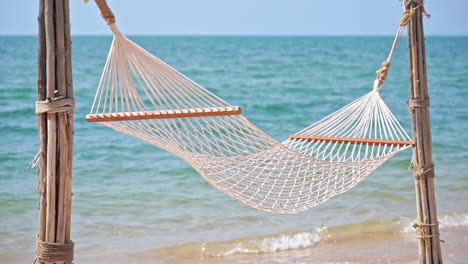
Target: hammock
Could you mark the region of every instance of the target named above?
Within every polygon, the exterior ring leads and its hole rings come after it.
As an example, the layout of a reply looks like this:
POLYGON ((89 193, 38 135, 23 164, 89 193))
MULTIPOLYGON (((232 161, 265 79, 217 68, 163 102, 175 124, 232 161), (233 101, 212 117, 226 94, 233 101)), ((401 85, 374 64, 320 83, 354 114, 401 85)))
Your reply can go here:
POLYGON ((405 25, 400 25, 390 55, 379 72, 372 91, 328 116, 291 136, 282 143, 276 141, 247 120, 241 113, 241 108, 230 104, 212 93, 134 43, 119 32, 115 24, 115 18, 104 2, 97 0, 102 15, 108 22, 114 37, 91 111, 85 118, 90 122, 98 122, 117 131, 140 139, 174 154, 187 162, 212 185, 233 198, 256 209, 277 214, 293 214, 307 210, 351 189, 395 154, 413 146, 413 142, 381 98, 379 92, 385 80, 392 54, 405 25))

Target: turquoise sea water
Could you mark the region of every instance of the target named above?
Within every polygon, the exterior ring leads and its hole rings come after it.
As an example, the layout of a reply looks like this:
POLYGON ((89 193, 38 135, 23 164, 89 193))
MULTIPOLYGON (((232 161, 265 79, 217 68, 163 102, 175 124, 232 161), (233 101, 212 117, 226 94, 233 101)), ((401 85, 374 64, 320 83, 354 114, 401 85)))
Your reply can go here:
MULTIPOLYGON (((313 230, 375 220, 402 223, 398 228, 404 233, 415 214, 414 185, 409 166, 411 154, 409 150, 395 157, 351 191, 307 212, 291 216, 276 216, 254 210, 235 201, 213 188, 183 161, 148 144, 96 124, 86 123, 84 119, 90 108, 111 41, 111 37, 74 37, 73 42, 73 66, 75 95, 77 104, 73 185, 73 213, 72 236, 77 245, 77 260, 102 254, 129 253, 190 243, 219 242, 248 237, 270 236, 279 232, 313 230)), ((232 104, 243 107, 243 114, 259 127, 280 141, 369 91, 375 77, 375 71, 386 57, 392 41, 392 37, 130 37, 138 44, 232 104)), ((37 45, 35 37, 0 37, 0 259, 18 260, 32 258, 38 215, 38 195, 36 191, 36 169, 26 169, 38 150, 34 111, 37 45)), ((438 207, 446 226, 468 226, 468 37, 427 37, 428 67, 438 207)), ((406 39, 403 39, 396 52, 382 96, 409 133, 410 121, 405 102, 409 95, 406 39)), ((289 237, 293 245, 281 244, 278 249, 288 249, 288 245, 312 246, 317 238, 311 235, 289 237)))

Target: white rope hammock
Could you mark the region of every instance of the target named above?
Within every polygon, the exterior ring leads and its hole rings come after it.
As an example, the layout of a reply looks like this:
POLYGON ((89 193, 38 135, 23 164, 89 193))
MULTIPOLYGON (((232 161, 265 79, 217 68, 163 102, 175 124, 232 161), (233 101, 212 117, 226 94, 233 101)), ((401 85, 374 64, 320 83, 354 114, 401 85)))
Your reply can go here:
MULTIPOLYGON (((286 141, 279 143, 258 128, 241 115, 241 109, 226 102, 168 65, 128 39, 118 31, 113 17, 103 11, 103 15, 107 20, 114 35, 112 44, 91 111, 86 120, 97 122, 121 132, 140 139, 172 153, 185 160, 212 185, 233 198, 256 209, 277 214, 293 214, 307 210, 349 190, 395 154, 412 146, 411 139, 393 115, 380 96, 379 92, 384 82, 389 64, 381 70, 371 92, 306 128, 289 137, 286 141)), ((399 29, 387 63, 390 62, 394 49, 403 29, 403 24, 399 29)))

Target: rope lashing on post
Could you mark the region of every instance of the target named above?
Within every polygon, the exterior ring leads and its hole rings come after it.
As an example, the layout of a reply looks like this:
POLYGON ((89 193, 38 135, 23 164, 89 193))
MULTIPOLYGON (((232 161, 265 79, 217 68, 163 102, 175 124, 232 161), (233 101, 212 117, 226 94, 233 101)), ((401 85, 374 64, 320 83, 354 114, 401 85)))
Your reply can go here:
POLYGON ((418 234, 418 238, 427 239, 429 239, 435 237, 439 237, 440 235, 440 233, 428 234, 426 230, 426 228, 429 228, 440 225, 438 224, 440 223, 435 223, 431 224, 419 222, 420 223, 415 223, 413 224, 413 228, 415 229, 418 234))
POLYGON ((416 14, 416 10, 419 8, 421 8, 421 12, 428 18, 432 17, 431 16, 431 15, 427 13, 424 6, 424 2, 420 2, 417 6, 403 12, 401 20, 399 25, 402 27, 406 26, 414 15, 416 14))
POLYGON ((434 168, 434 164, 430 164, 432 165, 412 165, 411 167, 414 171, 414 178, 418 180, 426 179, 429 178, 433 178, 435 177, 434 168))
MULTIPOLYGON (((56 97, 49 98, 44 101, 36 101, 36 106, 35 113, 39 115, 39 114, 43 114, 47 113, 51 114, 56 113, 62 113, 73 114, 75 111, 75 99, 67 99, 62 96, 56 97)), ((37 165, 40 160, 41 155, 41 151, 40 149, 28 166, 29 168, 33 168, 37 165)))
POLYGON ((430 102, 429 98, 424 98, 426 99, 410 99, 407 101, 408 107, 408 108, 412 110, 413 109, 417 108, 428 107, 430 106, 430 102))
POLYGON ((412 17, 416 14, 416 9, 418 8, 412 8, 403 12, 402 17, 399 26, 403 27, 407 25, 412 17))
POLYGON ((36 101, 36 109, 35 113, 37 114, 50 113, 59 113, 63 112, 74 113, 75 109, 75 100, 73 99, 66 99, 61 97, 57 97, 55 98, 51 98, 44 101, 36 101))
POLYGON ((421 8, 421 12, 428 18, 431 18, 431 16, 430 14, 426 12, 424 4, 425 4, 425 1, 417 0, 408 0, 410 1, 406 1, 405 8, 408 8, 413 2, 416 6, 407 10, 407 11, 411 11, 409 10, 413 9, 417 10, 415 9, 421 8))
POLYGON ((37 263, 46 262, 59 262, 63 261, 67 264, 72 263, 74 256, 74 244, 71 240, 67 243, 61 244, 63 243, 57 243, 45 242, 36 237, 36 255, 33 261, 33 264, 37 263))

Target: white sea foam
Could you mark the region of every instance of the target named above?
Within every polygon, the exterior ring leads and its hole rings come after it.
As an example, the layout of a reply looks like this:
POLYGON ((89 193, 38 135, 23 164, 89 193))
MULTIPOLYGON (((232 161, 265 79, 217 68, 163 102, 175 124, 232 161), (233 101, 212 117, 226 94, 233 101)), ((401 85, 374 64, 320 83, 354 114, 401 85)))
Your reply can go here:
MULTIPOLYGON (((442 229, 449 228, 464 227, 468 226, 468 213, 464 212, 465 213, 453 213, 439 216, 439 221, 440 225, 439 228, 442 229)), ((413 218, 403 217, 399 220, 398 224, 402 233, 414 233, 415 231, 413 225, 416 221, 417 220, 413 218)))
MULTIPOLYGON (((255 254, 307 248, 317 246, 325 238, 330 237, 327 227, 324 227, 311 231, 292 233, 283 233, 271 236, 265 237, 248 238, 232 241, 217 243, 203 243, 200 250, 207 256, 222 257, 238 254, 255 254)), ((445 215, 440 215, 439 220, 441 229, 448 228, 464 227, 468 225, 468 212, 456 212, 445 215)), ((397 226, 401 233, 415 233, 413 226, 417 219, 408 217, 402 217, 396 222, 397 226)))
POLYGON ((220 248, 210 248, 210 245, 204 244, 202 246, 202 252, 207 255, 221 257, 237 254, 249 254, 268 253, 280 251, 312 247, 318 244, 325 233, 326 235, 327 227, 323 227, 311 232, 304 232, 288 234, 279 234, 274 236, 244 240, 233 241, 226 243, 220 248))

